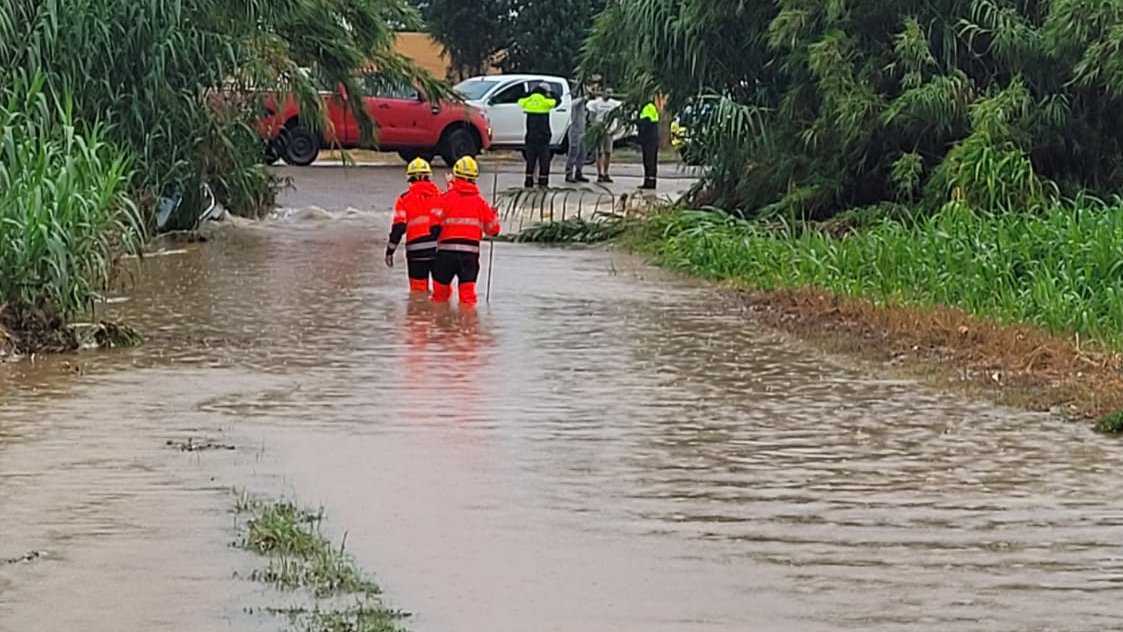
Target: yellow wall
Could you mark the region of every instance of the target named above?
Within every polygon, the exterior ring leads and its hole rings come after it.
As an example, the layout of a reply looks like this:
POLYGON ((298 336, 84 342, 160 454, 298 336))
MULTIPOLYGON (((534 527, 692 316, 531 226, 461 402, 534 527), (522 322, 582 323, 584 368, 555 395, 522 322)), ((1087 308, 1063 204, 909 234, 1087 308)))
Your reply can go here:
POLYGON ((447 56, 443 52, 443 48, 426 33, 408 32, 396 33, 395 40, 395 48, 398 53, 409 58, 438 78, 445 78, 449 71, 449 64, 447 56))
MULTIPOLYGON (((444 54, 441 45, 432 39, 427 33, 411 32, 400 32, 395 34, 395 50, 400 54, 411 59, 439 79, 452 79, 448 56, 444 54)), ((497 74, 499 70, 493 67, 487 74, 497 74)))

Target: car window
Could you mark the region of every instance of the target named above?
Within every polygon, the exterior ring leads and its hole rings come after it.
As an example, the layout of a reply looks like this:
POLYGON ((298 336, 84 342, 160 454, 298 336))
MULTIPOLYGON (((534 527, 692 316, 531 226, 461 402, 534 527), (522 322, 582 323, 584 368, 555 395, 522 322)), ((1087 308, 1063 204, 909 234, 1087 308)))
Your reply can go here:
POLYGON ((491 89, 500 82, 496 80, 482 79, 470 79, 457 84, 455 88, 465 99, 470 101, 482 99, 491 89))
POLYGON ((363 76, 359 79, 367 94, 372 97, 409 100, 418 99, 418 92, 411 84, 391 81, 379 75, 372 74, 363 76))
POLYGON ((489 102, 493 105, 514 104, 527 95, 526 82, 518 82, 504 88, 489 102))
POLYGON ((562 84, 557 82, 547 82, 552 95, 556 98, 560 100, 564 93, 564 88, 562 84))

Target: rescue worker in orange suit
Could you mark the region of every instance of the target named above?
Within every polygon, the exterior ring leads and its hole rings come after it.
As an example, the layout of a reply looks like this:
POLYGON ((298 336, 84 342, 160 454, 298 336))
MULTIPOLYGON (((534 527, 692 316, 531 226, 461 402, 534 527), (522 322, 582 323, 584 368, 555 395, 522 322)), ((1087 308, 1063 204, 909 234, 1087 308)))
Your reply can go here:
POLYGON ((438 186, 431 181, 432 170, 430 164, 422 158, 416 158, 407 165, 409 189, 398 198, 395 204, 393 221, 385 254, 386 265, 392 268, 396 251, 404 235, 410 292, 428 293, 430 289, 430 278, 436 255, 435 223, 431 213, 439 203, 442 193, 438 186))
POLYGON ((500 226, 496 212, 480 194, 477 184, 479 169, 477 162, 471 156, 465 156, 456 162, 453 168, 453 178, 433 215, 437 225, 437 252, 433 270, 434 289, 431 299, 436 302, 448 302, 451 297, 451 286, 453 279, 457 279, 459 300, 462 305, 473 305, 477 303, 476 284, 480 268, 480 243, 484 234, 495 236, 499 234, 500 226))

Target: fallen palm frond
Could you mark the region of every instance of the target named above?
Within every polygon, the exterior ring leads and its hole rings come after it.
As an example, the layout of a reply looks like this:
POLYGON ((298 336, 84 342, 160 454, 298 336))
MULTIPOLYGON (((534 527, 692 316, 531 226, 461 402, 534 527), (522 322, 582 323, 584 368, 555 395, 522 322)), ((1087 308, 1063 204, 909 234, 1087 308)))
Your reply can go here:
POLYGON ((582 243, 586 244, 597 243, 613 240, 625 232, 630 222, 622 216, 610 215, 600 215, 590 219, 572 218, 555 222, 544 222, 538 223, 515 234, 510 240, 517 242, 550 243, 582 243))

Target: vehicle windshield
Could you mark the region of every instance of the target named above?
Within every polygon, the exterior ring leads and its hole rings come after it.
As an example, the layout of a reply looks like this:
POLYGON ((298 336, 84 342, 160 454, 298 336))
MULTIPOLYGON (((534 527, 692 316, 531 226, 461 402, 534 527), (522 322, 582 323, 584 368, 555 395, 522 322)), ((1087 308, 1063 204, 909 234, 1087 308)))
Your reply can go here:
POLYGON ((466 100, 473 101, 481 100, 499 81, 494 79, 469 79, 458 84, 453 88, 462 95, 466 100))

